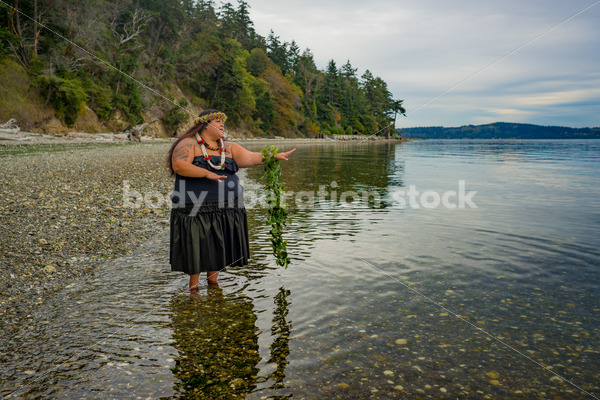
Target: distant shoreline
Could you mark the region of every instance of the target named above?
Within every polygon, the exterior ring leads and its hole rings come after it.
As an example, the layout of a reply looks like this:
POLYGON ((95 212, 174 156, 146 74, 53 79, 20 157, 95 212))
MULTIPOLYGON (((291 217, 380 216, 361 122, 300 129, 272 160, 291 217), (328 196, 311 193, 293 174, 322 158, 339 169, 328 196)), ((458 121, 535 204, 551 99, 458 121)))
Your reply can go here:
MULTIPOLYGON (((126 134, 100 133, 70 133, 65 135, 57 136, 45 134, 27 132, 9 133, 3 133, 0 129, 0 145, 23 145, 46 144, 83 143, 137 143, 128 139, 126 134)), ((348 135, 348 138, 339 139, 323 138, 286 138, 282 137, 270 138, 248 138, 230 137, 228 140, 232 142, 249 143, 261 143, 272 144, 289 142, 294 143, 347 143, 370 142, 402 142, 412 140, 412 138, 384 138, 376 136, 352 136, 348 135)), ((148 136, 141 136, 141 143, 152 143, 171 142, 175 140, 174 138, 156 138, 148 136)))
POLYGON ((575 128, 555 126, 545 126, 529 124, 516 123, 496 122, 496 123, 480 125, 466 125, 459 127, 444 127, 443 126, 404 128, 399 130, 402 135, 408 137, 426 139, 520 139, 524 140, 547 139, 600 139, 600 127, 575 128))
MULTIPOLYGON (((0 147, 23 146, 75 144, 81 145, 90 144, 122 144, 145 143, 172 143, 175 138, 157 138, 146 136, 141 136, 141 142, 131 141, 123 134, 99 133, 75 133, 58 136, 37 133, 23 132, 6 134, 0 131, 0 147)), ((266 145, 291 144, 324 144, 399 143, 428 140, 463 140, 482 141, 505 140, 599 140, 600 137, 589 137, 585 138, 579 137, 560 138, 544 137, 531 138, 511 137, 499 137, 495 138, 481 137, 433 137, 429 138, 417 137, 385 138, 368 136, 360 137, 349 136, 349 139, 313 138, 249 138, 231 137, 227 139, 233 143, 266 145)))

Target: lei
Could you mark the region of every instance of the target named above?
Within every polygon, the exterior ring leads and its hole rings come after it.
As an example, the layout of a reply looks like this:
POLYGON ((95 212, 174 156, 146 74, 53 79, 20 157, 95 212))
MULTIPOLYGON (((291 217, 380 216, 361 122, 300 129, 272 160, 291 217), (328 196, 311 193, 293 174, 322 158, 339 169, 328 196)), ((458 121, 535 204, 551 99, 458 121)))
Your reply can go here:
POLYGON ((223 136, 219 139, 220 147, 216 149, 211 148, 206 144, 205 140, 196 133, 197 143, 200 144, 204 158, 213 169, 219 170, 223 170, 226 158, 225 154, 226 150, 224 146, 224 138, 223 136), (210 156, 207 153, 206 148, 207 146, 212 150, 220 151, 220 161, 219 165, 214 165, 211 160, 210 156))
POLYGON ((273 254, 276 258, 277 265, 287 268, 290 262, 287 250, 287 241, 284 241, 282 237, 283 228, 287 223, 288 210, 284 198, 284 186, 281 175, 281 167, 279 162, 275 156, 279 153, 279 149, 274 146, 267 146, 265 149, 261 150, 264 167, 264 174, 262 178, 265 180, 265 187, 267 191, 268 221, 266 222, 272 226, 270 231, 273 254))

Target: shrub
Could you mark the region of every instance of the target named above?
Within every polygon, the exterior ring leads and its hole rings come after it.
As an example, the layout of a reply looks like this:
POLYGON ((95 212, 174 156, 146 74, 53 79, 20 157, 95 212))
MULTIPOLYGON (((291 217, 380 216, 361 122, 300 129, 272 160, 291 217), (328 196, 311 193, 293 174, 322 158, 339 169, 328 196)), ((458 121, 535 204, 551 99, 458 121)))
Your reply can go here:
POLYGON ((344 135, 345 133, 344 129, 342 127, 335 125, 337 126, 332 127, 331 130, 331 134, 338 135, 344 135))
POLYGON ((70 128, 74 125, 79 115, 80 111, 84 108, 87 97, 80 81, 76 79, 66 79, 49 75, 42 75, 35 78, 34 85, 38 87, 46 99, 46 103, 53 107, 58 118, 70 128))
POLYGON ((39 121, 47 120, 54 114, 49 107, 45 107, 42 99, 37 92, 30 90, 31 86, 31 81, 26 71, 23 67, 13 60, 6 58, 0 62, 0 77, 2 77, 2 82, 0 85, 0 124, 11 118, 15 118, 22 130, 29 131, 34 131, 39 128, 39 121))
POLYGON ((354 119, 351 124, 352 128, 360 134, 362 134, 365 132, 365 128, 364 127, 358 119, 354 119))
POLYGON ((128 122, 133 125, 137 125, 143 121, 142 115, 141 115, 143 108, 142 100, 137 85, 132 83, 127 83, 118 95, 115 95, 113 99, 114 108, 121 111, 126 117, 128 122))
POLYGON ((85 90, 88 97, 88 104, 90 107, 96 114, 101 121, 107 121, 113 108, 112 104, 113 96, 112 91, 108 86, 99 84, 89 79, 87 79, 84 84, 85 90))
POLYGON ((179 101, 179 106, 176 106, 171 109, 164 115, 162 119, 165 126, 168 131, 176 132, 180 125, 188 120, 188 115, 186 111, 181 107, 186 107, 188 104, 187 100, 184 98, 179 101))
POLYGON ((5 27, 0 26, 0 60, 1 60, 7 56, 12 53, 12 52, 8 44, 8 41, 14 38, 14 35, 5 27))

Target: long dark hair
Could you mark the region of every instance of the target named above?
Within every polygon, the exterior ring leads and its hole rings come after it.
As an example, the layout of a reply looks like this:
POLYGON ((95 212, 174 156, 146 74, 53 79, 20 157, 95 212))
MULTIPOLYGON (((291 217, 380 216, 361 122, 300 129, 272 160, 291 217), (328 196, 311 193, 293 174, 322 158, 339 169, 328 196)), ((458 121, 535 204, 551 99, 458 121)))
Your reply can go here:
MULTIPOLYGON (((193 136, 197 133, 201 133, 205 129, 208 124, 208 122, 204 123, 198 123, 193 126, 176 140, 171 147, 168 153, 166 161, 167 167, 169 169, 171 176, 175 175, 172 164, 172 157, 174 150, 181 141, 189 137, 193 136)), ((199 117, 212 113, 219 112, 218 110, 212 109, 207 109, 200 113, 199 117)))

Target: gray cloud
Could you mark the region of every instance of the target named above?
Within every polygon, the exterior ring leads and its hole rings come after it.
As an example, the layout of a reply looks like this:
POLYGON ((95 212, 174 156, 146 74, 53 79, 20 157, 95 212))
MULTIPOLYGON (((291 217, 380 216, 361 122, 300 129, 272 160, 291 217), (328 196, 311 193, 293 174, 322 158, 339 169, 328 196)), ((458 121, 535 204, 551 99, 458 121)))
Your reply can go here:
POLYGON ((400 120, 397 126, 458 125, 503 121, 574 126, 599 126, 600 102, 598 65, 600 60, 600 2, 589 0, 560 1, 556 0, 508 0, 501 2, 460 0, 404 1, 368 1, 314 0, 275 2, 268 0, 249 0, 251 15, 258 33, 266 36, 271 28, 284 42, 295 40, 301 49, 310 48, 319 67, 323 69, 331 58, 341 65, 349 59, 361 74, 367 69, 386 81, 395 98, 404 99, 409 116, 400 120), (568 18, 592 5, 590 9, 567 22, 568 18), (535 39, 550 29, 554 29, 539 39, 535 39), (430 100, 448 91, 434 101, 430 100))

